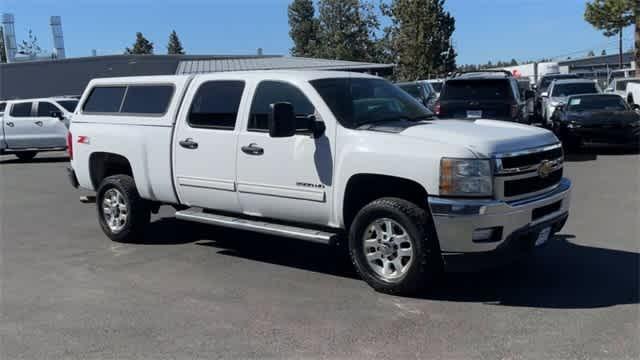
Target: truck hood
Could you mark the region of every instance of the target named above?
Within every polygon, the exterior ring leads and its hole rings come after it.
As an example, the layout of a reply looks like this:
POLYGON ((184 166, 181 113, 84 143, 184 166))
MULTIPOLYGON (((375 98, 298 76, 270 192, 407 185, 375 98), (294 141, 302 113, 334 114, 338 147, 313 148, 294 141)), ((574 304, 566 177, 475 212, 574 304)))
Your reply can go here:
POLYGON ((487 157, 492 154, 512 152, 554 144, 560 142, 552 132, 541 128, 509 122, 483 119, 475 120, 436 120, 424 122, 418 125, 412 126, 399 133, 398 135, 422 139, 426 141, 463 146, 473 152, 480 157, 487 157))

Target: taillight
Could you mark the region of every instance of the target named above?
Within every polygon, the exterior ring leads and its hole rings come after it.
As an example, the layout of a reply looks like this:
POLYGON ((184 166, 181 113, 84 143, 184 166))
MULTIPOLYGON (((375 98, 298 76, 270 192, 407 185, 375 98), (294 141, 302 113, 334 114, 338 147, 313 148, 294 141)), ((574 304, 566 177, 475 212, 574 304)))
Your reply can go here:
POLYGON ((441 105, 439 101, 434 104, 434 111, 435 115, 440 115, 441 109, 441 105))
POLYGON ((72 161, 73 159, 73 137, 71 132, 69 131, 67 134, 67 151, 69 156, 72 161))

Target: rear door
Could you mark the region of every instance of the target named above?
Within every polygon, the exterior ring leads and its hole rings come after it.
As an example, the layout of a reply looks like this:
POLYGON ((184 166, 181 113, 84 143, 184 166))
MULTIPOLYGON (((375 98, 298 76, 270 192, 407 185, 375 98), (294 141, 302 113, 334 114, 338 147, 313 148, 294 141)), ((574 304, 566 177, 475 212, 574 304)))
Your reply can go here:
POLYGON ((65 119, 60 120, 59 118, 52 116, 52 113, 57 112, 64 114, 64 109, 62 109, 51 102, 47 101, 40 101, 37 103, 36 114, 37 121, 34 123, 38 126, 41 133, 42 144, 47 147, 62 147, 66 146, 67 125, 65 125, 65 119))
POLYGON ((511 117, 511 107, 513 100, 513 90, 510 83, 507 79, 471 79, 467 80, 451 80, 447 81, 440 99, 441 108, 440 111, 440 117, 447 118, 467 118, 472 119, 476 118, 503 119, 511 117))
POLYGON ((241 80, 206 80, 206 76, 195 79, 184 99, 192 99, 190 103, 184 104, 179 116, 174 142, 174 170, 176 187, 181 202, 188 205, 223 211, 239 212, 240 208, 236 191, 236 165, 239 112, 246 106, 242 106, 245 82, 241 80))
POLYGON ((39 121, 34 112, 35 102, 15 102, 8 105, 4 115, 4 126, 5 140, 8 148, 32 148, 43 147, 43 143, 41 127, 35 123, 39 121))

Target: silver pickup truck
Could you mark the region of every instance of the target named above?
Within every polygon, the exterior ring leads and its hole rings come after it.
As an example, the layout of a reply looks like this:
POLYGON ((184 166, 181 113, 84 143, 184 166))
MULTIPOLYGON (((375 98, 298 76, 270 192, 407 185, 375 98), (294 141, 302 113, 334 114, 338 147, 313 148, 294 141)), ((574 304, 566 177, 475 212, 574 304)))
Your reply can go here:
POLYGON ((66 138, 70 119, 78 102, 75 98, 49 98, 12 100, 0 103, 0 154, 15 154, 19 159, 30 160, 35 157, 37 153, 47 151, 64 150, 66 146, 66 138))

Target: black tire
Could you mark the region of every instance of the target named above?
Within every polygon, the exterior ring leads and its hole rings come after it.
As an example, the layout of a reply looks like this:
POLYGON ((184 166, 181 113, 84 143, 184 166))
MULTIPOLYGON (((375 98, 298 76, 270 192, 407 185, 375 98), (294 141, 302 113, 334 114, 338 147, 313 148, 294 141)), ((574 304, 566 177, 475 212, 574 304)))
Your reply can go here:
POLYGON ((29 161, 33 159, 36 156, 37 152, 33 151, 26 151, 24 152, 19 152, 15 153, 16 157, 21 160, 24 161, 29 161))
POLYGON ((141 198, 138 192, 133 177, 126 175, 114 175, 104 179, 98 189, 96 198, 97 212, 100 225, 104 233, 113 241, 129 243, 138 242, 141 240, 143 233, 150 220, 150 207, 148 201, 141 198), (105 211, 103 206, 105 195, 110 189, 114 189, 122 195, 126 207, 127 217, 123 224, 121 229, 114 230, 110 227, 105 218, 105 211))
POLYGON ((369 285, 377 291, 384 293, 398 295, 414 295, 427 289, 432 286, 442 273, 443 263, 431 217, 427 211, 408 201, 397 198, 381 198, 370 203, 359 211, 350 227, 349 236, 349 252, 352 263, 359 274, 369 285), (368 227, 378 219, 390 219, 401 225, 411 238, 412 246, 414 247, 413 258, 406 271, 401 277, 392 281, 388 280, 376 273, 366 260, 363 238, 368 227))

